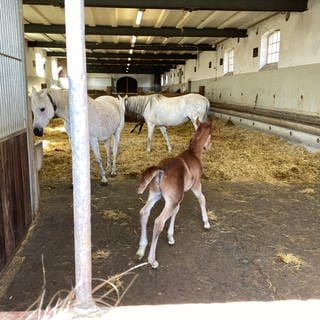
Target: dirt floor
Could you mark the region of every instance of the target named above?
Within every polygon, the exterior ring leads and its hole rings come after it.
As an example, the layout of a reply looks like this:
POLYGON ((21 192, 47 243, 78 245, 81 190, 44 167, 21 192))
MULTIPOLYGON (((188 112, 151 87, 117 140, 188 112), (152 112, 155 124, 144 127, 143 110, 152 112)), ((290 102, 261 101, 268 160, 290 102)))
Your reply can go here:
MULTIPOLYGON (((175 246, 168 246, 165 231, 159 240, 157 254, 160 265, 157 271, 146 265, 114 281, 121 294, 125 293, 119 305, 215 302, 257 300, 262 301, 285 299, 301 299, 320 298, 320 231, 320 185, 292 184, 288 186, 278 186, 261 183, 210 182, 204 179, 203 188, 211 218, 211 230, 205 231, 202 226, 198 204, 191 193, 186 194, 176 221, 175 246)), ((74 285, 72 189, 66 182, 52 181, 41 184, 41 211, 15 259, 0 279, 0 311, 25 310, 39 297, 45 288, 44 307, 59 290, 70 290, 74 285)), ((93 278, 105 279, 125 271, 138 263, 134 259, 139 239, 139 210, 146 199, 147 193, 140 197, 135 193, 135 179, 116 178, 111 178, 107 187, 100 186, 98 180, 92 180, 92 232, 93 278)), ((161 209, 162 201, 155 208, 150 223, 161 209)), ((111 304, 115 304, 111 293, 107 300, 111 304)), ((149 223, 149 233, 153 224, 149 223)))

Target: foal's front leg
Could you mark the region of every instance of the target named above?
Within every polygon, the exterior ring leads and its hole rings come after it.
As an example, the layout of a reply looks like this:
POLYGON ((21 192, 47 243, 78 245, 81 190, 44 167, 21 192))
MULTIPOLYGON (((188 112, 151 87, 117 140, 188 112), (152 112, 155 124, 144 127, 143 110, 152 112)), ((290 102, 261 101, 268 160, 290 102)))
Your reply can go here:
POLYGON ((180 207, 180 205, 178 205, 172 214, 170 221, 170 222, 167 234, 168 243, 169 245, 173 245, 175 244, 174 233, 174 227, 175 219, 180 207))

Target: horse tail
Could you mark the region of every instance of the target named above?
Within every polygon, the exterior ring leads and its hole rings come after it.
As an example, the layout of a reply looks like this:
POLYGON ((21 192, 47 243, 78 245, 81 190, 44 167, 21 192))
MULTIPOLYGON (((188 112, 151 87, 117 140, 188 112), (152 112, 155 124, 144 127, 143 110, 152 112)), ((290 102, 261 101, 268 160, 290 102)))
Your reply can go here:
POLYGON ((154 166, 151 166, 143 172, 141 176, 139 178, 137 184, 137 192, 138 194, 142 194, 153 179, 158 176, 159 183, 160 181, 160 180, 163 175, 164 171, 158 167, 154 166))

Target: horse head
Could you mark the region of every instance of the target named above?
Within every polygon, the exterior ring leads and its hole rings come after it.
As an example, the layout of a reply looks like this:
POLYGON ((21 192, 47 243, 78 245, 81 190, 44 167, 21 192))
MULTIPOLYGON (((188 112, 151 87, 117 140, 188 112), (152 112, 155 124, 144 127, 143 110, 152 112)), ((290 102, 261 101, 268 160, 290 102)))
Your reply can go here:
POLYGON ((34 118, 33 123, 33 131, 36 136, 43 136, 43 130, 54 116, 55 114, 55 105, 53 101, 51 96, 49 95, 47 90, 43 90, 38 93, 33 87, 31 98, 31 106, 34 118))

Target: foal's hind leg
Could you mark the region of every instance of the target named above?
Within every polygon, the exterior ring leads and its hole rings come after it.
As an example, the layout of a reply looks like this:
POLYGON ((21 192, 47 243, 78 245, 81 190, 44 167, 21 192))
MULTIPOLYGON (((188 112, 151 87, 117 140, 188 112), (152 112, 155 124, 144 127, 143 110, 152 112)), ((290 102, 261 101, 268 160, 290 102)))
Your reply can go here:
POLYGON ((108 181, 107 180, 105 170, 104 170, 102 161, 99 149, 99 144, 97 139, 95 138, 90 138, 90 144, 92 148, 94 154, 98 165, 101 177, 101 182, 99 182, 103 185, 106 185, 108 181))
POLYGON ((155 204, 161 197, 161 192, 150 189, 148 199, 145 205, 140 211, 141 234, 140 239, 138 252, 137 250, 136 254, 137 258, 140 259, 144 256, 146 247, 148 242, 147 237, 147 224, 151 209, 155 204))
POLYGON ((164 227, 165 223, 169 217, 179 209, 177 208, 180 204, 169 202, 171 201, 166 201, 165 207, 164 208, 161 213, 155 220, 154 224, 152 241, 148 258, 148 261, 154 269, 158 268, 159 264, 157 260, 156 259, 156 249, 158 238, 164 227))
POLYGON ((171 152, 172 150, 172 148, 170 144, 166 129, 163 125, 162 127, 159 127, 160 130, 166 142, 168 151, 171 152))
POLYGON ((204 224, 204 228, 207 229, 211 228, 210 227, 210 224, 208 220, 208 217, 206 207, 206 200, 202 192, 202 188, 201 183, 199 180, 191 189, 192 191, 198 200, 201 210, 202 220, 204 224))

